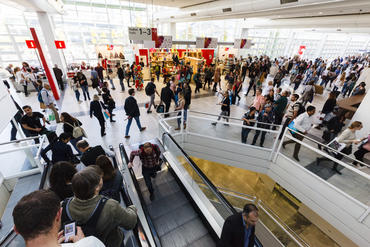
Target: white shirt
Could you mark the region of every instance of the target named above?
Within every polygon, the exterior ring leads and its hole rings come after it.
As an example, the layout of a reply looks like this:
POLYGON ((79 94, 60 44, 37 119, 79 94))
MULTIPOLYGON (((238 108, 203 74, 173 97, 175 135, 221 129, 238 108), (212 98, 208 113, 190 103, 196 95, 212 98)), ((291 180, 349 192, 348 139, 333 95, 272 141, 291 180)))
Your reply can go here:
POLYGON ((100 240, 93 236, 89 236, 82 239, 75 243, 64 243, 60 245, 63 247, 105 247, 105 246, 100 240))
POLYGON ((297 130, 301 132, 305 132, 309 130, 312 126, 314 122, 314 115, 310 116, 309 116, 307 112, 305 112, 298 116, 294 121, 294 126, 297 130))
POLYGON ((43 102, 45 105, 49 105, 54 103, 54 99, 51 92, 47 90, 44 87, 41 91, 41 95, 43 102))

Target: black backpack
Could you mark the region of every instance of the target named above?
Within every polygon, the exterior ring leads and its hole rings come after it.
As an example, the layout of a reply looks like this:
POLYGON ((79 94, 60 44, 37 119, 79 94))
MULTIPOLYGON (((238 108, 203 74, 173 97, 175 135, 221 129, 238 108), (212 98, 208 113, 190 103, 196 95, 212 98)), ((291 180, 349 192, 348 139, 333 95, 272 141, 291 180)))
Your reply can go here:
POLYGON ((154 86, 153 83, 148 83, 146 87, 145 88, 145 92, 147 96, 150 96, 154 94, 155 92, 154 86))
POLYGON ((299 107, 297 115, 298 116, 306 111, 305 107, 301 104, 303 103, 298 102, 294 104, 297 104, 299 107))
MULTIPOLYGON (((95 208, 91 214, 86 222, 87 223, 82 224, 81 222, 76 222, 76 226, 80 226, 81 227, 83 232, 86 237, 90 236, 94 236, 98 238, 103 242, 104 242, 104 240, 100 238, 99 234, 96 232, 96 228, 98 220, 106 202, 110 199, 106 197, 102 197, 98 202, 95 208)), ((72 198, 67 198, 63 201, 62 206, 62 214, 61 218, 62 222, 62 226, 66 223, 73 221, 72 217, 71 217, 69 209, 69 205, 73 198, 71 197, 72 198)))

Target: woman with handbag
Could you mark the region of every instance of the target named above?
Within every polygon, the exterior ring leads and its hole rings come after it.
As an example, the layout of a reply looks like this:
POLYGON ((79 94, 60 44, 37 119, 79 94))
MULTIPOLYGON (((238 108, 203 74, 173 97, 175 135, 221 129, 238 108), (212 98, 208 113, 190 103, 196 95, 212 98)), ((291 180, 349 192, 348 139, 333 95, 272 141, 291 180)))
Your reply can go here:
POLYGON ((80 155, 82 154, 76 145, 78 141, 83 140, 81 139, 85 136, 86 137, 85 131, 81 128, 82 123, 77 119, 73 117, 69 114, 66 112, 62 112, 60 118, 61 122, 63 122, 63 131, 71 136, 71 138, 70 142, 75 149, 80 155), (77 128, 81 129, 79 130, 81 131, 77 131, 77 128))
MULTIPOLYGON (((343 153, 347 155, 351 154, 352 152, 352 145, 355 144, 359 144, 361 141, 356 138, 356 131, 360 130, 363 127, 361 122, 359 121, 354 121, 348 128, 341 133, 337 139, 337 142, 341 144, 345 144, 345 147, 341 150, 337 150, 341 152, 339 154, 338 152, 335 156, 336 159, 341 160, 344 156, 341 154, 343 153)), ((342 173, 337 169, 338 165, 339 164, 335 162, 332 168, 335 172, 341 175, 342 173)))
POLYGON ((101 135, 102 137, 106 135, 105 130, 105 120, 104 116, 102 112, 102 107, 103 103, 101 101, 100 103, 99 97, 96 93, 93 97, 93 101, 91 101, 90 106, 90 117, 91 119, 93 115, 98 119, 101 129, 101 135))

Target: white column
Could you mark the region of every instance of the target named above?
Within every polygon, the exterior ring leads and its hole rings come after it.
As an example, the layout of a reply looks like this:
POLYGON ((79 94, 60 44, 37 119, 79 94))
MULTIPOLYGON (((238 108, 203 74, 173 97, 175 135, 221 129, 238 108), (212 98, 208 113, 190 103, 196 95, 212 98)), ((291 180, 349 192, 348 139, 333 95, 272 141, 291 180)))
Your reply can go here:
MULTIPOLYGON (((63 71, 65 77, 67 73, 67 69, 66 71, 67 66, 64 61, 60 52, 58 49, 56 49, 54 41, 55 41, 54 27, 53 26, 49 16, 46 12, 37 12, 37 14, 39 22, 43 35, 44 36, 47 48, 50 55, 52 64, 49 64, 51 72, 55 64, 57 64, 59 68, 63 71)), ((54 74, 52 71, 52 75, 54 76, 54 74)))
POLYGON ((173 40, 176 40, 176 22, 171 22, 170 25, 170 35, 171 35, 173 40))

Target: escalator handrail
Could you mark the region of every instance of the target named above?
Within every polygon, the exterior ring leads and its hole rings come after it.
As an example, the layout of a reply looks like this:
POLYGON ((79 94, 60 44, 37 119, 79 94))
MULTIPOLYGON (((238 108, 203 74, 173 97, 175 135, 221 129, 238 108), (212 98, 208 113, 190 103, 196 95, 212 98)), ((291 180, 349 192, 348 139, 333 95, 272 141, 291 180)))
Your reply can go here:
MULTIPOLYGON (((49 170, 52 164, 48 163, 44 165, 44 170, 43 170, 39 186, 39 190, 44 188, 46 180, 47 175, 49 170)), ((0 246, 2 246, 9 241, 10 241, 15 238, 18 234, 16 233, 15 232, 13 227, 4 238, 0 240, 0 246)))
MULTIPOLYGON (((231 214, 236 214, 237 212, 234 208, 227 200, 217 188, 208 178, 195 163, 187 154, 182 148, 176 141, 169 133, 163 133, 162 138, 165 136, 165 135, 168 136, 181 152, 184 156, 189 164, 190 164, 197 174, 199 176, 215 195, 218 199, 227 209, 231 214)), ((162 139, 162 140, 164 144, 164 140, 162 139)))
MULTIPOLYGON (((134 185, 139 197, 140 202, 142 206, 146 220, 147 220, 150 231, 151 234, 155 243, 156 247, 161 247, 161 242, 160 244, 159 236, 151 219, 149 215, 149 212, 146 206, 144 199, 142 195, 141 190, 133 170, 132 168, 128 168, 128 165, 127 168, 133 181, 134 185)), ((126 166, 129 162, 129 161, 126 150, 123 144, 119 144, 119 148, 121 155, 125 160, 126 166)))

